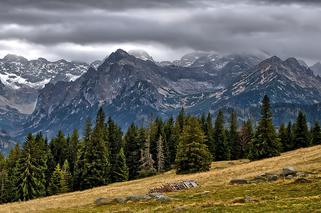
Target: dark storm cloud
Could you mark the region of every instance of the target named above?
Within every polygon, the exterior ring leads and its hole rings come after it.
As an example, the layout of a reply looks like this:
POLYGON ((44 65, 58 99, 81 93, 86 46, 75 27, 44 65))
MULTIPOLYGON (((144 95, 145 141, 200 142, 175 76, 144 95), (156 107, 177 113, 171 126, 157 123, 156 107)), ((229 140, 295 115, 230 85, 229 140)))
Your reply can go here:
POLYGON ((214 0, 210 1, 204 0, 107 0, 49 0, 45 1, 39 0, 1 0, 0 5, 0 40, 5 41, 15 39, 34 45, 41 45, 62 56, 71 55, 78 60, 80 56, 78 49, 64 49, 60 46, 66 43, 85 46, 89 48, 96 45, 111 44, 115 45, 125 43, 148 45, 161 45, 170 49, 183 48, 194 50, 214 50, 220 52, 224 52, 266 50, 275 54, 299 56, 311 60, 321 59, 320 47, 316 44, 321 43, 321 27, 319 23, 321 16, 320 1, 312 0, 307 1, 285 0, 214 0))

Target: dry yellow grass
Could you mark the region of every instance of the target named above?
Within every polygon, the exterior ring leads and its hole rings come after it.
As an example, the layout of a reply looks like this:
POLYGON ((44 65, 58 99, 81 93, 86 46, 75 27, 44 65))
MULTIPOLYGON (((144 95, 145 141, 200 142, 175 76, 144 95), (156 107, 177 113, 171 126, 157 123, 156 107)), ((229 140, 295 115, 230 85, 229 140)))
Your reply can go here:
POLYGON ((60 195, 37 199, 25 202, 19 202, 2 205, 0 205, 0 212, 39 212, 50 209, 59 209, 60 213, 65 208, 75 208, 84 206, 90 204, 92 204, 97 197, 119 196, 139 194, 147 193, 150 188, 159 186, 164 183, 173 182, 182 180, 193 179, 200 183, 201 187, 205 189, 214 186, 226 185, 233 178, 243 178, 252 177, 265 172, 270 172, 277 171, 287 166, 293 166, 301 171, 321 171, 321 146, 315 146, 313 147, 307 148, 285 153, 280 156, 259 161, 252 162, 244 161, 235 161, 217 162, 213 163, 211 171, 202 173, 183 175, 176 175, 174 171, 171 171, 157 176, 128 182, 111 184, 107 186, 99 187, 90 190, 68 193, 60 195))

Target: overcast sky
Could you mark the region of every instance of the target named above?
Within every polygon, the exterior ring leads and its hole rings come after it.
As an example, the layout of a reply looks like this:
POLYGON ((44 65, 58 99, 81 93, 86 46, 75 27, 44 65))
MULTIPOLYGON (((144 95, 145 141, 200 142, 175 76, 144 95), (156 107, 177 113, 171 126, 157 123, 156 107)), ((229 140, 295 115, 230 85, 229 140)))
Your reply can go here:
POLYGON ((284 58, 292 56, 304 59, 309 63, 321 61, 321 0, 215 0, 209 1, 193 0, 55 0, 0 0, 0 58, 9 53, 21 55, 29 59, 43 57, 53 60, 62 58, 88 62, 103 58, 118 48, 122 48, 126 50, 135 49, 143 49, 150 53, 156 60, 171 60, 180 58, 183 54, 194 51, 215 51, 221 53, 254 52, 267 52, 284 58))

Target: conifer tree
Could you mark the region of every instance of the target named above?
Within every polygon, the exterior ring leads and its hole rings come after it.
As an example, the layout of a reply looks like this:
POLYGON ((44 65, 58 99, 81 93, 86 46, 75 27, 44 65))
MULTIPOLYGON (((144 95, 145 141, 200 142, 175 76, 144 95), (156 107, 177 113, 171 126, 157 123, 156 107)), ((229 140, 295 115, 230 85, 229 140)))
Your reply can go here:
POLYGON ((237 116, 234 110, 231 114, 230 121, 230 125, 228 133, 228 141, 231 153, 231 159, 234 160, 241 158, 242 152, 242 148, 239 142, 237 128, 237 116))
POLYGON ((261 113, 261 117, 253 140, 251 146, 249 156, 251 160, 256 160, 269 157, 278 156, 280 153, 280 147, 279 138, 278 140, 272 121, 272 114, 270 110, 270 102, 268 96, 264 96, 262 103, 261 113))
POLYGON ((240 158, 247 158, 249 153, 249 150, 252 138, 253 138, 253 132, 251 120, 248 120, 243 124, 239 134, 239 142, 241 149, 241 154, 240 158))
POLYGON ((283 151, 289 151, 294 149, 294 145, 293 142, 294 144, 293 137, 293 130, 292 132, 293 127, 291 122, 289 122, 286 130, 287 134, 286 132, 286 144, 283 145, 283 151))
POLYGON ((219 111, 215 122, 214 133, 215 154, 215 160, 219 161, 222 160, 229 160, 230 158, 230 149, 226 136, 226 132, 224 128, 224 116, 222 111, 219 111))
POLYGON ((139 168, 140 164, 139 159, 140 161, 141 151, 142 145, 146 139, 146 134, 144 129, 142 128, 138 130, 138 129, 135 124, 131 124, 127 131, 127 132, 124 139, 125 140, 126 148, 126 160, 129 171, 129 180, 131 180, 137 178, 139 174, 139 168))
POLYGON ((111 181, 114 182, 118 181, 119 183, 119 178, 117 174, 118 171, 115 172, 115 170, 118 170, 117 165, 117 159, 121 148, 124 146, 122 140, 122 133, 120 127, 118 127, 116 123, 109 117, 107 124, 107 139, 109 144, 110 152, 111 175, 111 181), (116 176, 113 175, 116 174, 116 176))
POLYGON ((321 144, 321 128, 319 122, 315 122, 311 132, 312 134, 311 133, 312 137, 312 143, 313 145, 317 145, 321 144))
POLYGON ((37 152, 36 149, 38 148, 35 143, 35 140, 32 134, 28 134, 27 138, 25 143, 21 154, 18 160, 16 171, 17 170, 16 176, 17 174, 16 191, 16 196, 18 200, 27 200, 31 199, 45 195, 45 184, 44 186, 45 178, 43 168, 37 163, 38 159, 34 157, 37 152))
POLYGON ((68 160, 65 160, 65 161, 61 170, 62 174, 64 179, 63 178, 63 183, 61 188, 61 192, 68 192, 72 191, 72 174, 71 174, 68 160))
POLYGON ((74 190, 78 190, 81 189, 81 185, 85 172, 85 157, 87 150, 87 149, 90 145, 93 132, 91 120, 88 118, 85 123, 84 130, 84 136, 82 141, 80 142, 79 147, 79 151, 77 157, 76 166, 75 164, 75 169, 73 177, 73 188, 74 190))
POLYGON ((119 152, 116 157, 116 160, 114 169, 112 172, 113 181, 116 182, 120 182, 127 181, 128 179, 129 171, 126 163, 126 159, 123 148, 120 148, 119 152))
POLYGON ((110 171, 109 152, 107 146, 106 136, 105 119, 105 115, 101 107, 98 111, 96 119, 96 125, 94 129, 91 137, 88 144, 86 144, 86 150, 84 150, 84 153, 82 177, 80 181, 80 189, 86 189, 91 188, 109 183, 110 179, 110 171))
POLYGON ((179 138, 179 131, 177 127, 175 126, 173 117, 170 117, 167 121, 164 126, 164 141, 166 142, 168 151, 168 155, 165 160, 165 170, 170 169, 171 165, 176 162, 175 161, 177 146, 179 138))
POLYGON ((294 136, 294 146, 295 148, 308 147, 310 144, 310 140, 308 127, 307 123, 306 118, 303 112, 300 111, 298 115, 297 120, 295 125, 294 136))
MULTIPOLYGON (((157 146, 158 140, 161 135, 164 135, 163 126, 163 122, 161 118, 156 118, 156 120, 151 124, 150 131, 150 151, 152 155, 154 161, 157 163, 157 146)), ((158 166, 156 165, 155 165, 156 167, 158 166)))
POLYGON ((58 164, 62 165, 66 159, 67 155, 68 155, 67 150, 67 142, 63 132, 60 130, 55 138, 53 138, 50 144, 51 153, 52 153, 55 163, 58 164))
POLYGON ((63 172, 61 171, 60 164, 58 163, 51 177, 51 180, 49 186, 49 191, 50 195, 53 195, 58 194, 63 192, 65 185, 65 181, 63 172))
POLYGON ((0 204, 6 202, 6 189, 7 177, 6 162, 5 158, 0 151, 0 204))
POLYGON ((213 159, 215 159, 215 152, 214 131, 212 123, 212 117, 210 113, 209 112, 206 118, 205 123, 203 125, 203 129, 206 137, 205 142, 206 146, 207 144, 208 150, 209 150, 211 154, 213 159))
POLYGON ((7 202, 11 201, 15 201, 17 200, 16 191, 16 185, 18 177, 19 177, 17 173, 17 166, 19 158, 21 154, 21 152, 19 144, 16 144, 13 149, 10 150, 8 157, 6 161, 6 167, 7 177, 5 185, 5 195, 4 200, 7 202))
POLYGON ((176 123, 179 129, 180 133, 182 133, 182 131, 183 131, 186 118, 185 111, 183 107, 182 107, 176 119, 176 123))
POLYGON ((286 149, 287 146, 288 148, 288 140, 287 129, 284 124, 281 124, 278 132, 278 137, 280 141, 281 147, 281 151, 285 151, 286 149))
POLYGON ((188 173, 192 173, 204 171, 208 171, 210 167, 211 161, 211 155, 206 145, 204 144, 205 136, 201 128, 199 121, 196 118, 192 117, 187 120, 186 126, 185 125, 181 136, 179 142, 176 159, 176 167, 177 165, 176 173, 179 174, 188 173))
POLYGON ((164 148, 164 143, 161 135, 160 134, 157 144, 157 170, 158 172, 162 172, 164 169, 165 165, 164 148))
POLYGON ((74 130, 71 136, 67 146, 68 146, 68 158, 67 158, 69 165, 70 173, 73 174, 74 174, 75 166, 77 159, 78 150, 79 142, 79 134, 77 129, 74 129, 74 130))

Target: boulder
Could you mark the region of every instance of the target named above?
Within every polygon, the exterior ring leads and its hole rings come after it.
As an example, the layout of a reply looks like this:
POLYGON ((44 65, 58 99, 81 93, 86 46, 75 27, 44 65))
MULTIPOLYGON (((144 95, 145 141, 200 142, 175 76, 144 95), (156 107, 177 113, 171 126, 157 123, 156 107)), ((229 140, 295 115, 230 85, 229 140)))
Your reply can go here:
POLYGON ((230 182, 231 185, 234 185, 247 184, 249 183, 249 181, 245 179, 232 179, 230 182))
POLYGON ((295 180, 294 183, 310 183, 313 181, 303 178, 299 178, 295 180))
POLYGON ((297 172, 297 170, 293 167, 286 167, 282 169, 282 171, 281 175, 283 175, 285 177, 290 175, 295 176, 296 176, 297 172))
POLYGON ((150 197, 155 199, 156 201, 163 202, 168 202, 172 200, 171 198, 163 194, 159 193, 150 193, 149 195, 150 197))
POLYGON ((147 201, 152 199, 152 197, 148 195, 130 195, 132 196, 128 196, 126 199, 127 201, 131 201, 135 202, 140 201, 147 201))

